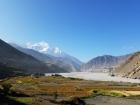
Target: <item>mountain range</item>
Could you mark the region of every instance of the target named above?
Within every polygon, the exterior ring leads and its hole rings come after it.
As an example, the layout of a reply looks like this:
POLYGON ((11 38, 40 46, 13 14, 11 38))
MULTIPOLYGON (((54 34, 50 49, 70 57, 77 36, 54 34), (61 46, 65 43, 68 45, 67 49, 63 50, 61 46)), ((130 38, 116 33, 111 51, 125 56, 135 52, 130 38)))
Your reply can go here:
POLYGON ((24 48, 18 45, 11 43, 9 44, 5 42, 2 40, 0 40, 0 64, 5 65, 7 67, 12 67, 17 69, 21 69, 25 70, 29 73, 33 73, 38 72, 38 73, 57 72, 69 72, 80 71, 80 68, 82 64, 82 62, 77 59, 76 58, 64 53, 61 53, 54 51, 51 56, 50 52, 48 55, 45 51, 45 53, 32 49, 26 48, 24 48), (54 57, 54 52, 55 54, 58 53, 60 54, 54 57))
POLYGON ((62 68, 52 63, 46 63, 40 60, 42 58, 46 57, 45 59, 50 59, 52 58, 48 56, 48 58, 47 58, 47 56, 40 53, 32 50, 27 50, 32 53, 33 53, 39 57, 41 58, 39 59, 38 59, 34 57, 29 54, 23 52, 19 50, 12 46, 0 39, 0 71, 3 72, 1 71, 5 70, 6 73, 1 73, 0 75, 3 76, 5 75, 3 74, 12 75, 13 75, 17 73, 29 73, 27 74, 34 73, 45 73, 52 72, 50 73, 55 72, 53 73, 62 72, 71 72, 67 70, 69 69, 63 68, 62 68), (7 69, 4 69, 5 67, 7 69))
POLYGON ((132 54, 128 54, 128 55, 119 56, 105 55, 96 57, 92 59, 88 62, 82 65, 81 70, 81 71, 85 71, 98 72, 108 72, 109 70, 113 70, 119 66, 121 64, 127 60, 131 55, 132 54))
MULTIPOLYGON (((14 47, 20 51, 26 54, 30 55, 39 60, 45 63, 46 64, 53 65, 51 64, 58 66, 60 68, 64 69, 68 72, 75 72, 80 71, 80 68, 82 64, 82 62, 78 60, 78 59, 67 54, 59 50, 59 52, 58 50, 57 52, 55 48, 51 48, 47 49, 48 47, 49 46, 42 46, 41 44, 37 44, 37 46, 34 45, 34 49, 32 46, 32 48, 30 47, 24 48, 16 44, 10 43, 10 45, 14 47), (49 50, 50 49, 52 50, 49 50)), ((45 43, 42 44, 44 45, 44 44, 48 45, 45 43)))
POLYGON ((14 68, 19 69, 25 72, 25 71, 29 73, 42 72, 49 72, 54 71, 55 66, 51 67, 47 66, 46 64, 35 58, 22 52, 11 46, 2 40, 0 40, 0 64, 7 67, 11 67, 14 68))
POLYGON ((65 53, 58 48, 52 48, 46 43, 45 42, 31 45, 31 44, 25 47, 22 47, 16 44, 12 43, 7 43, 0 39, 0 77, 3 77, 11 75, 26 73, 28 74, 37 73, 48 73, 77 72, 83 71, 94 72, 112 72, 116 75, 117 75, 130 78, 140 78, 140 52, 138 52, 121 56, 113 56, 109 55, 99 56, 92 59, 88 62, 86 63, 82 63, 81 61, 76 58, 65 53))

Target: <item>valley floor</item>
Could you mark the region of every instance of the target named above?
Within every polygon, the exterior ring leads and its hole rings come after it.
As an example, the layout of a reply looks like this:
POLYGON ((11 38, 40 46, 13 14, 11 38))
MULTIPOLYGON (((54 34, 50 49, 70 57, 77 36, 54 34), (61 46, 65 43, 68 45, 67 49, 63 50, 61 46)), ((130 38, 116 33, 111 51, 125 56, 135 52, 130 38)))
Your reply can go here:
MULTIPOLYGON (((65 77, 70 77, 83 79, 87 80, 91 80, 104 81, 108 81, 121 82, 125 82, 136 83, 140 83, 140 79, 132 79, 128 78, 118 77, 114 76, 114 77, 111 76, 107 73, 100 73, 86 72, 74 72, 70 73, 58 73, 61 75, 65 77)), ((48 73, 47 75, 46 73, 46 77, 48 75, 52 75, 52 73, 48 73)))
MULTIPOLYGON (((109 81, 101 81, 85 80, 76 78, 68 77, 67 78, 59 75, 56 75, 52 76, 25 76, 8 78, 0 82, 0 86, 1 94, 5 97, 11 100, 14 102, 21 103, 27 105, 140 105, 140 84, 134 83, 113 82, 109 81), (80 104, 73 104, 75 103, 79 102, 78 103, 80 104)), ((13 105, 11 104, 5 104, 8 105, 13 105)), ((0 103, 0 105, 4 105, 2 104, 0 103)), ((8 101, 11 102, 13 102, 12 101, 8 101)))

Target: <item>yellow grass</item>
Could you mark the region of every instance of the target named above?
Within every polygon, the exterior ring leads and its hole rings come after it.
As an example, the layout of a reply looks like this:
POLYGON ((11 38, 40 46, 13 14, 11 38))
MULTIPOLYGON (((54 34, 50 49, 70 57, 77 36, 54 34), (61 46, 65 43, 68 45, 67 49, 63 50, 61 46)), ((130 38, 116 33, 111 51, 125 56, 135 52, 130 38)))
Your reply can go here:
POLYGON ((10 83, 13 85, 12 89, 15 89, 13 90, 18 91, 28 95, 44 94, 53 94, 56 92, 61 95, 68 96, 73 96, 84 97, 89 96, 93 93, 90 91, 98 89, 99 90, 106 90, 111 92, 118 93, 122 94, 126 96, 133 95, 140 95, 140 87, 136 84, 132 84, 128 83, 124 85, 124 83, 109 82, 93 81, 82 80, 74 79, 74 80, 69 78, 59 77, 44 77, 36 78, 28 76, 29 77, 18 77, 12 78, 4 82, 10 83))

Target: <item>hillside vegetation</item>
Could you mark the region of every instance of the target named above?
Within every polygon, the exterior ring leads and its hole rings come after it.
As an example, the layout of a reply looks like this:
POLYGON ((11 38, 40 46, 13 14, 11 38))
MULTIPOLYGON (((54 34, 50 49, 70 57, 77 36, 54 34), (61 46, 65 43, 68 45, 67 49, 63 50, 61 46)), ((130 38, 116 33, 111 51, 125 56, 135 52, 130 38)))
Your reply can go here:
MULTIPOLYGON (((9 98, 18 102, 30 105, 42 105, 44 103, 43 105, 47 105, 46 103, 51 104, 49 105, 53 105, 52 103, 56 104, 57 105, 61 103, 62 102, 71 102, 70 100, 74 98, 75 97, 80 97, 78 98, 80 99, 76 98, 76 100, 83 100, 93 97, 100 96, 118 97, 127 98, 134 96, 137 98, 139 97, 140 93, 140 89, 139 84, 123 83, 111 82, 91 81, 84 80, 80 79, 72 78, 66 78, 59 75, 53 75, 55 76, 51 76, 45 77, 44 76, 38 77, 31 76, 21 77, 16 77, 4 80, 1 83, 1 86, 3 86, 2 84, 10 84, 11 86, 8 95, 9 98)), ((73 105, 75 104, 71 104, 69 105, 73 105)))

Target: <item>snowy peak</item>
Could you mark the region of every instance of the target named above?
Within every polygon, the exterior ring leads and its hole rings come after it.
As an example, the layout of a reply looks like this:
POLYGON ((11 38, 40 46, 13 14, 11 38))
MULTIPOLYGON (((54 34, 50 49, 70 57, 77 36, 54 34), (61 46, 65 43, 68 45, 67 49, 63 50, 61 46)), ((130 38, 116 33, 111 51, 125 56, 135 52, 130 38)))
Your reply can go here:
POLYGON ((32 43, 34 44, 30 43, 27 43, 26 46, 27 48, 36 50, 40 52, 47 53, 49 48, 49 44, 45 42, 40 42, 38 43, 32 43))
MULTIPOLYGON (((53 58, 52 63, 53 63, 60 66, 61 68, 65 68, 69 69, 70 73, 72 71, 80 71, 81 66, 83 63, 76 58, 66 53, 61 51, 58 47, 54 47, 50 46, 47 42, 41 41, 43 42, 35 43, 27 43, 26 46, 27 49, 34 50, 38 52, 42 53, 42 54, 50 57, 51 56, 53 58)), ((35 57, 36 57, 36 55, 34 56, 35 55, 30 53, 30 55, 31 55, 35 57)), ((46 59, 45 62, 48 62, 48 59, 46 59)), ((40 58, 38 55, 37 58, 40 58)), ((44 59, 43 60, 44 62, 44 59)))
POLYGON ((32 49, 40 52, 46 54, 52 55, 57 57, 61 56, 62 52, 58 47, 51 47, 47 42, 43 41, 42 42, 34 43, 27 43, 26 46, 28 49, 32 49))
POLYGON ((57 47, 51 47, 53 48, 49 48, 47 54, 57 57, 59 57, 63 55, 63 52, 57 47))
POLYGON ((61 54, 62 52, 58 47, 54 47, 56 48, 53 48, 54 53, 57 54, 61 54))

